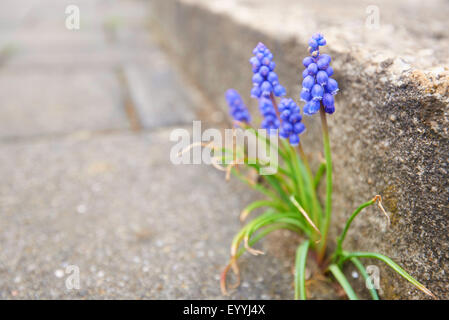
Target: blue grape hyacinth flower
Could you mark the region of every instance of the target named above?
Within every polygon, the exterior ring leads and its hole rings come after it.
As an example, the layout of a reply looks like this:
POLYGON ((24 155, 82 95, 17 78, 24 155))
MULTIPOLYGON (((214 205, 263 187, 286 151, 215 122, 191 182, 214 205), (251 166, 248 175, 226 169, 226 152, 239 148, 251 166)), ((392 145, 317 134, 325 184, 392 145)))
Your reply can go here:
POLYGON ((258 43, 258 44, 253 51, 254 56, 248 61, 252 64, 253 78, 252 76, 253 87, 251 91, 251 96, 255 98, 269 97, 273 92, 274 96, 280 97, 286 94, 285 88, 279 84, 277 75, 274 70, 276 65, 273 60, 273 55, 267 47, 262 43, 258 43))
POLYGON ((238 92, 234 89, 230 89, 226 91, 225 97, 227 102, 229 106, 229 112, 233 119, 237 121, 246 123, 250 123, 251 119, 251 118, 250 114, 241 97, 238 92))
POLYGON ((261 123, 261 127, 269 132, 269 134, 275 134, 276 132, 275 130, 279 129, 280 123, 280 121, 276 113, 276 111, 272 101, 269 98, 263 97, 259 99, 259 110, 263 117, 263 119, 261 123))
POLYGON ((311 115, 315 114, 319 111, 322 104, 326 113, 331 114, 335 112, 334 97, 333 97, 338 91, 338 82, 331 77, 334 72, 331 66, 330 68, 331 57, 326 54, 320 54, 319 47, 326 45, 326 41, 321 33, 315 33, 309 41, 309 48, 310 56, 304 58, 303 63, 305 69, 303 73, 302 89, 300 95, 300 99, 306 103, 303 110, 305 115, 311 115))
POLYGON ((302 117, 300 111, 300 107, 295 103, 293 99, 285 98, 280 101, 279 108, 280 116, 282 123, 279 132, 280 137, 285 139, 289 139, 289 143, 293 146, 297 146, 300 141, 299 135, 305 131, 305 126, 302 122, 302 117))

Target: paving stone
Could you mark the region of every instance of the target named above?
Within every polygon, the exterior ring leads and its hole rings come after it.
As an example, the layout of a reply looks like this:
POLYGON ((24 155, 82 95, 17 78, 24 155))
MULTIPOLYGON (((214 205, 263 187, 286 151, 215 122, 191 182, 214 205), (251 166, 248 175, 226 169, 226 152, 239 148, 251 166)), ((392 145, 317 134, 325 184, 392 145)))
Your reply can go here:
POLYGON ((191 123, 195 118, 193 111, 191 98, 187 91, 189 87, 182 83, 177 74, 167 65, 169 62, 159 55, 154 55, 151 65, 126 65, 124 69, 124 74, 126 78, 131 98, 136 108, 144 128, 150 128, 180 124, 191 123))
POLYGON ((75 131, 92 130, 100 131, 104 130, 125 129, 129 127, 128 121, 123 108, 122 93, 117 76, 114 72, 107 72, 87 73, 82 71, 65 74, 57 72, 53 73, 14 74, 6 73, 0 73, 0 97, 2 104, 0 111, 0 136, 4 138, 27 137, 38 135, 68 133, 75 131))
MULTIPOLYGON (((0 298, 5 299, 65 299, 70 298, 93 299, 113 298, 146 299, 199 299, 222 298, 219 287, 219 274, 229 257, 229 244, 239 227, 238 216, 240 211, 255 195, 236 179, 225 183, 223 173, 205 165, 173 165, 169 160, 170 149, 173 143, 169 142, 170 129, 148 134, 72 135, 62 138, 0 144, 0 172, 3 182, 0 187, 0 241, 2 248, 0 255, 0 298), (79 267, 80 290, 68 290, 64 284, 73 271, 66 273, 66 268, 73 265, 79 267)), ((280 299, 293 297, 291 265, 293 257, 283 262, 275 257, 281 250, 259 245, 268 252, 264 257, 242 256, 241 268, 244 284, 229 298, 252 299, 261 298, 280 299)))

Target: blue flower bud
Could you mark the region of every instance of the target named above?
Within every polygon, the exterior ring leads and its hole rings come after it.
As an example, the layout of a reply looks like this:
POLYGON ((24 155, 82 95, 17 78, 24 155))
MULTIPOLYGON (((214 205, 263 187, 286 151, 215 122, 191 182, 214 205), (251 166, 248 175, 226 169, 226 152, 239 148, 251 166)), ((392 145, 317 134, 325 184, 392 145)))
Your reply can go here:
POLYGON ((296 134, 300 134, 304 132, 305 130, 305 126, 302 122, 298 122, 294 124, 293 128, 293 132, 296 134))
POLYGON ((335 111, 335 106, 328 106, 330 107, 325 107, 325 112, 329 114, 333 114, 335 111))
POLYGON ((300 139, 298 135, 296 134, 292 134, 291 136, 290 134, 289 141, 290 145, 295 146, 299 145, 300 139))
POLYGON ((310 75, 315 75, 317 73, 318 69, 318 67, 316 63, 311 63, 307 68, 308 71, 310 75))
POLYGON ((262 94, 265 96, 269 96, 273 89, 273 88, 270 82, 266 81, 265 81, 261 84, 260 89, 262 90, 262 94))
POLYGON ((314 62, 314 59, 311 57, 309 56, 303 59, 303 65, 307 68, 310 64, 314 62))
POLYGON ((281 112, 280 117, 283 121, 288 121, 289 118, 291 114, 292 113, 288 110, 283 110, 285 111, 281 112))
POLYGON ((324 88, 320 85, 319 84, 315 84, 312 89, 311 92, 311 94, 314 100, 321 100, 323 96, 324 92, 324 88))
POLYGON ((309 90, 303 89, 302 90, 300 94, 300 99, 305 102, 311 101, 312 97, 309 90))
POLYGON ((283 122, 282 125, 282 130, 286 133, 288 134, 292 132, 293 128, 293 125, 288 122, 283 122))
POLYGON ((305 78, 304 79, 302 83, 303 89, 308 90, 310 90, 313 86, 315 83, 315 78, 309 75, 305 78))
POLYGON ((325 85, 326 92, 331 93, 333 95, 335 95, 338 91, 338 85, 337 81, 331 78, 329 78, 326 87, 325 85))
POLYGON ((252 65, 259 63, 260 65, 260 61, 256 58, 258 57, 254 57, 254 56, 250 58, 249 61, 251 65, 252 65))
POLYGON ((273 61, 271 61, 269 65, 269 69, 272 71, 274 71, 274 70, 276 66, 275 62, 273 61))
POLYGON ((278 80, 278 77, 276 73, 271 71, 271 73, 270 71, 267 77, 267 80, 272 83, 273 82, 278 80))
POLYGON ((323 104, 325 107, 329 107, 334 106, 334 100, 333 95, 329 93, 325 93, 323 97, 323 104))
POLYGON ((307 77, 309 74, 308 69, 307 71, 307 67, 303 72, 302 74, 303 78, 307 77))
POLYGON ((281 138, 285 139, 289 138, 290 134, 291 133, 286 133, 282 128, 279 130, 279 134, 281 138))
POLYGON ((316 100, 311 100, 305 105, 303 110, 305 114, 310 116, 317 113, 319 111, 320 107, 320 101, 316 100))
POLYGON ((316 79, 318 84, 323 85, 327 84, 328 76, 327 72, 320 70, 317 74, 316 79))
POLYGON ((253 85, 254 84, 261 84, 264 80, 263 76, 259 73, 255 73, 252 78, 253 85))
POLYGON ((328 68, 329 64, 328 59, 320 57, 317 61, 317 65, 320 70, 324 70, 328 68))
POLYGON ((309 43, 309 45, 312 49, 316 49, 318 46, 318 44, 316 40, 312 39, 310 39, 308 45, 309 43))
POLYGON ((255 98, 259 98, 260 97, 262 92, 261 91, 260 87, 256 86, 254 86, 251 91, 251 97, 255 98))
POLYGON ((259 72, 263 77, 266 77, 270 71, 270 69, 266 66, 261 66, 259 72))
POLYGON ((270 65, 271 61, 268 57, 264 57, 261 62, 262 62, 263 65, 268 66, 270 65))
POLYGON ((326 44, 326 40, 323 38, 322 38, 319 40, 318 41, 319 46, 325 46, 326 44))
POLYGON ((279 97, 280 96, 284 96, 286 93, 286 91, 284 87, 280 85, 276 85, 273 90, 275 96, 279 97))
POLYGON ((328 64, 331 62, 331 58, 330 55, 326 54, 321 54, 319 58, 319 60, 322 60, 328 64))
POLYGON ((329 77, 333 75, 334 71, 332 67, 330 66, 328 67, 327 67, 326 71, 329 77))
POLYGON ((300 113, 298 112, 299 113, 295 113, 290 116, 288 121, 293 124, 301 121, 302 119, 302 117, 300 113))

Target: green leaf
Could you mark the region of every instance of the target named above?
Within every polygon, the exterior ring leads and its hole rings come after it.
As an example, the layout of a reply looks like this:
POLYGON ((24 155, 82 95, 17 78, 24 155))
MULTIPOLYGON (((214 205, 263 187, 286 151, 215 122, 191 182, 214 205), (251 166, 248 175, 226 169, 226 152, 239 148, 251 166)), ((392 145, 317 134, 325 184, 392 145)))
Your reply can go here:
POLYGON ((258 201, 251 202, 247 207, 246 206, 242 212, 240 217, 242 221, 245 220, 248 215, 254 210, 258 208, 266 206, 266 207, 270 207, 274 209, 282 210, 286 210, 286 207, 279 201, 262 200, 258 201))
POLYGON ((321 163, 319 167, 315 176, 313 184, 315 184, 314 185, 315 190, 318 186, 324 173, 326 168, 326 164, 325 163, 321 163))
POLYGON ((355 210, 347 221, 341 235, 337 238, 337 246, 336 248, 334 257, 339 256, 342 250, 342 245, 345 238, 348 230, 352 222, 357 215, 365 208, 375 203, 376 199, 377 198, 373 198, 373 199, 361 205, 355 210))
POLYGON ((343 252, 344 260, 349 259, 353 257, 360 258, 372 258, 380 260, 387 264, 391 268, 401 276, 418 288, 420 290, 430 296, 436 298, 432 292, 414 278, 403 269, 390 258, 384 255, 378 253, 364 252, 343 252))
POLYGON ((350 300, 358 300, 358 298, 349 282, 348 282, 346 278, 342 272, 336 264, 330 264, 329 269, 340 284, 346 293, 347 295, 350 300))
POLYGON ((299 246, 296 252, 295 273, 295 300, 301 299, 302 300, 306 300, 305 276, 306 264, 307 255, 310 242, 308 239, 299 246))
POLYGON ((365 282, 370 282, 370 286, 368 288, 373 299, 374 300, 379 300, 379 297, 375 288, 374 287, 370 277, 368 275, 365 268, 358 258, 354 257, 349 260, 354 264, 361 274, 362 276, 365 280, 365 282))

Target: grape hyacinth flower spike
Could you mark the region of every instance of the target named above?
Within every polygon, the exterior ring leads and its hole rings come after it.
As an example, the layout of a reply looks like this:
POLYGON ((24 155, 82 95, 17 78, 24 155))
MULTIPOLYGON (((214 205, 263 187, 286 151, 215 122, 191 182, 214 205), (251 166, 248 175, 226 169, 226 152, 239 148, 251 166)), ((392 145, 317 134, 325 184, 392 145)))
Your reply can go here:
POLYGON ((253 51, 254 56, 248 61, 252 64, 253 78, 252 76, 253 87, 251 91, 251 96, 255 98, 269 97, 273 92, 274 96, 280 97, 286 94, 285 88, 279 84, 277 75, 274 70, 276 65, 273 60, 273 55, 267 47, 262 43, 258 43, 258 44, 253 51))
POLYGON ((303 133, 305 130, 305 125, 301 122, 302 118, 299 106, 295 103, 293 99, 285 98, 280 101, 279 107, 280 117, 282 121, 281 127, 279 133, 280 137, 285 139, 289 139, 290 145, 294 146, 298 146, 300 142, 299 134, 303 133))
POLYGON ((267 129, 270 134, 274 134, 280 125, 280 121, 278 117, 278 111, 274 97, 282 96, 286 94, 285 88, 279 84, 277 75, 274 70, 275 68, 275 64, 273 60, 273 55, 267 47, 263 43, 259 43, 253 50, 254 56, 249 61, 252 66, 253 75, 252 79, 253 85, 251 92, 251 97, 259 99, 259 109, 263 117, 264 117, 261 124, 262 129, 267 129))
POLYGON ((315 33, 309 41, 309 48, 310 56, 304 58, 303 63, 304 66, 302 88, 300 95, 301 100, 307 103, 305 104, 303 112, 307 115, 312 115, 317 113, 323 104, 325 113, 331 114, 335 112, 334 97, 333 97, 338 91, 338 82, 331 77, 334 71, 330 65, 331 57, 326 54, 320 54, 319 47, 326 45, 326 41, 321 33, 315 33))
POLYGON ((234 89, 230 89, 226 91, 225 97, 227 102, 229 106, 229 113, 234 120, 240 122, 246 123, 250 123, 251 119, 251 118, 250 114, 241 97, 238 92, 234 89))

